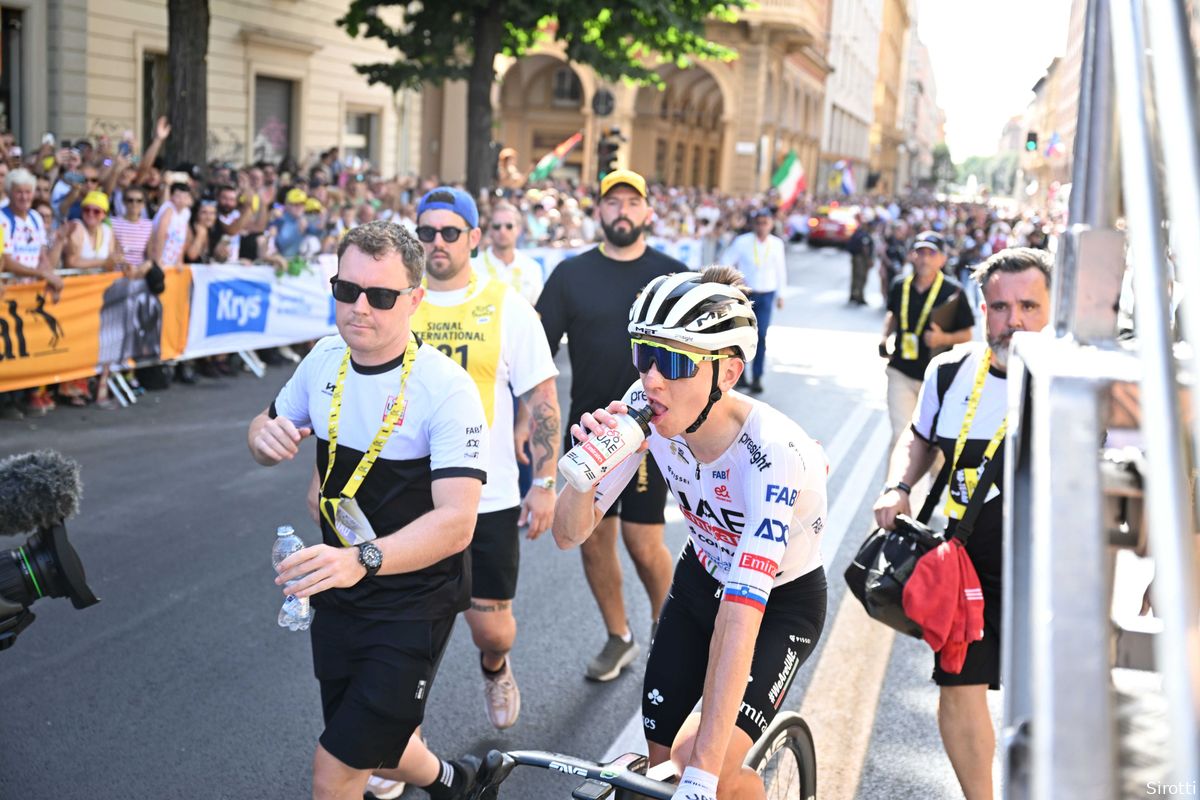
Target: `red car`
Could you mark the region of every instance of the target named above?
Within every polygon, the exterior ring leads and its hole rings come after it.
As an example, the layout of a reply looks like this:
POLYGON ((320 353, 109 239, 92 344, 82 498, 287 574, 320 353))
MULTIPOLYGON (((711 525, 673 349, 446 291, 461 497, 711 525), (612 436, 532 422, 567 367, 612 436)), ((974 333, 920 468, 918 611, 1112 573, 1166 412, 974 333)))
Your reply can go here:
POLYGON ((858 227, 857 218, 859 211, 858 206, 826 206, 818 208, 814 216, 810 217, 808 242, 811 247, 833 246, 844 247, 858 227))

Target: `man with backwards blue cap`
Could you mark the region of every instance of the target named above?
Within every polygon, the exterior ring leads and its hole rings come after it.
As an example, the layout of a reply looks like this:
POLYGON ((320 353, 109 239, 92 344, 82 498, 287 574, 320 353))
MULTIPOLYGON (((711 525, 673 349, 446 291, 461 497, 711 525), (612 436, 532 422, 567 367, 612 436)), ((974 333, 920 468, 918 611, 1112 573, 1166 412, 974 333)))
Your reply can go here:
POLYGON ((560 416, 555 383, 557 371, 539 319, 532 306, 509 284, 471 267, 471 255, 482 239, 477 208, 469 193, 444 185, 425 194, 418 203, 416 232, 425 249, 427 284, 426 298, 413 316, 413 332, 465 368, 478 388, 485 412, 491 444, 477 522, 471 547, 472 583, 470 607, 465 615, 480 655, 487 714, 497 730, 513 726, 520 712, 520 695, 508 656, 517 632, 511 604, 516 591, 519 556, 519 526, 529 523, 528 539, 535 539, 548 529, 553 516, 560 416), (523 504, 519 490, 514 435, 513 394, 529 407, 532 426, 530 439, 534 480, 523 504))

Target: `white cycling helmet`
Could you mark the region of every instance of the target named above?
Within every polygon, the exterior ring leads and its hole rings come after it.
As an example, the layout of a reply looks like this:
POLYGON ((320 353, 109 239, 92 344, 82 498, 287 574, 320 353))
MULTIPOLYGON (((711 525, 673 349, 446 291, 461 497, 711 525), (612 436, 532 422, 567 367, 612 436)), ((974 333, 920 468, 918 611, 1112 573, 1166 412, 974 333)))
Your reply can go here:
POLYGON ((682 272, 656 278, 647 285, 631 308, 628 329, 630 335, 658 337, 715 352, 728 347, 736 348, 741 358, 748 363, 755 357, 758 342, 757 323, 751 302, 741 290, 725 283, 703 280, 699 272, 682 272))

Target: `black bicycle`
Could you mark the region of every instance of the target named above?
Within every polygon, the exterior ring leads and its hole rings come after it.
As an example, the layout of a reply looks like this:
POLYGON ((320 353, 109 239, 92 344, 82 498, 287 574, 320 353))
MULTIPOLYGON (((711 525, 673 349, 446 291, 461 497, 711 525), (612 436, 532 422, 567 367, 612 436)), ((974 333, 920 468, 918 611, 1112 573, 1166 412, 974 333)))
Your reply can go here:
MULTIPOLYGON (((607 764, 602 764, 552 752, 522 750, 506 752, 491 750, 480 769, 470 800, 492 800, 499 797, 499 787, 517 766, 533 766, 583 778, 582 782, 572 791, 572 798, 580 800, 670 800, 676 788, 669 780, 676 777, 671 761, 647 770, 647 757, 639 754, 626 754, 607 764)), ((768 800, 816 800, 816 756, 811 732, 804 720, 795 712, 782 712, 748 751, 745 763, 763 778, 768 800)))

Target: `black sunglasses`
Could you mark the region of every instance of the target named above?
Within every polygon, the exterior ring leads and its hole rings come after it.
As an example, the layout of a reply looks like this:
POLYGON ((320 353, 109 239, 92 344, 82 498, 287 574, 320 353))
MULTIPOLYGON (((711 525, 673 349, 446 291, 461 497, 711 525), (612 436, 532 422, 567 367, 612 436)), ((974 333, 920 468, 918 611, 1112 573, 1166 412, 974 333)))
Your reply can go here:
POLYGON ((419 240, 424 243, 433 243, 436 236, 440 233, 443 241, 449 244, 456 242, 463 233, 467 233, 472 229, 468 228, 447 227, 437 228, 430 226, 417 226, 416 233, 419 240))
POLYGON ((515 225, 512 223, 491 223, 491 230, 497 230, 504 229, 511 230, 515 228, 515 225))
POLYGON ((362 293, 366 293, 368 304, 375 309, 384 310, 392 309, 400 296, 411 294, 417 287, 411 287, 401 290, 397 290, 380 287, 363 287, 351 282, 334 277, 330 279, 333 295, 336 301, 348 304, 354 304, 362 293))

